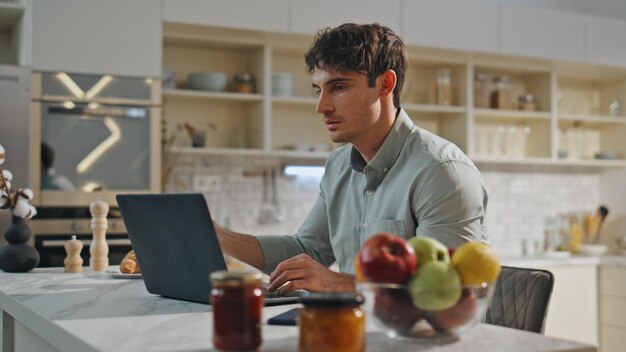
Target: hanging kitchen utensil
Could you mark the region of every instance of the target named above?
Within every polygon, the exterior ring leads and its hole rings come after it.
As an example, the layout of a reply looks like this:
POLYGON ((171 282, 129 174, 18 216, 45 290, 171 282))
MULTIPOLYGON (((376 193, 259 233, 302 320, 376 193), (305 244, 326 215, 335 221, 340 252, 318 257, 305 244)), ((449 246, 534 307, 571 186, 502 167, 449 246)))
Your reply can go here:
POLYGON ((600 241, 602 226, 609 212, 608 208, 605 206, 600 206, 597 210, 595 215, 597 218, 596 225, 597 223, 591 242, 593 244, 598 244, 600 241))
POLYGON ((263 177, 262 200, 259 211, 258 222, 260 224, 268 224, 273 222, 272 220, 274 212, 273 210, 274 208, 273 204, 269 200, 270 196, 269 195, 269 183, 270 183, 268 175, 269 175, 269 171, 264 169, 262 173, 263 177))
POLYGON ((283 220, 283 216, 279 202, 278 194, 277 179, 277 172, 276 168, 272 168, 271 173, 272 202, 273 208, 273 218, 272 216, 274 222, 279 222, 283 220))

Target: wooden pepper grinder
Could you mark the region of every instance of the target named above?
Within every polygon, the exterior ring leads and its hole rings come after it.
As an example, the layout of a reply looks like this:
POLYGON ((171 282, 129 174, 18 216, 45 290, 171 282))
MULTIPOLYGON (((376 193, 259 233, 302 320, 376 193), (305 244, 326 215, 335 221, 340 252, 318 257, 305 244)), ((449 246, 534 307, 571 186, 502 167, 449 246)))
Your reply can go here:
POLYGON ((66 258, 64 260, 64 268, 66 273, 79 273, 83 271, 82 264, 83 264, 83 260, 80 255, 83 248, 83 244, 82 241, 76 239, 76 235, 72 235, 70 240, 65 243, 66 258))
POLYGON ((108 269, 109 261, 108 255, 109 251, 108 245, 106 241, 106 231, 108 227, 108 220, 106 219, 109 209, 109 205, 98 197, 95 201, 90 204, 90 212, 92 216, 91 227, 93 235, 93 239, 90 248, 90 266, 92 271, 105 271, 108 269))

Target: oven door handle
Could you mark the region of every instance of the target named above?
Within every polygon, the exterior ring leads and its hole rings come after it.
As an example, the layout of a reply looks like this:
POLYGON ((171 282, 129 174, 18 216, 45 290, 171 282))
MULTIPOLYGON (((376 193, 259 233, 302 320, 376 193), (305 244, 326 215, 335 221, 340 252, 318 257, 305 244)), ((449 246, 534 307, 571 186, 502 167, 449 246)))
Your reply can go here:
POLYGON ((110 117, 133 118, 145 118, 149 115, 147 109, 142 107, 104 107, 100 106, 95 108, 91 108, 88 106, 78 106, 68 107, 61 105, 52 105, 48 107, 48 114, 80 115, 85 116, 83 115, 98 117, 110 117))
MULTIPOLYGON (((44 240, 40 243, 42 248, 57 248, 64 247, 66 240, 55 240, 52 239, 48 240, 44 240)), ((131 243, 129 239, 107 239, 106 241, 109 247, 126 246, 131 246, 131 243)), ((93 240, 88 239, 86 240, 81 240, 85 246, 90 246, 93 240)))

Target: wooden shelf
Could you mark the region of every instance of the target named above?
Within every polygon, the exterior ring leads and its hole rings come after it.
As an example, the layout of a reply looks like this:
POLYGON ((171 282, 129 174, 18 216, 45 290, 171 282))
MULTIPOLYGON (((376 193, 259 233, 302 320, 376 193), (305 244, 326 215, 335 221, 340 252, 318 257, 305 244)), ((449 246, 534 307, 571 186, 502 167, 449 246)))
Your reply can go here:
POLYGON ((555 159, 549 158, 530 158, 510 159, 498 158, 476 157, 472 157, 472 159, 476 164, 493 165, 518 165, 522 166, 525 165, 532 166, 532 165, 541 166, 570 167, 601 168, 613 168, 626 167, 626 160, 599 160, 601 159, 583 160, 555 159))
POLYGON ((622 116, 617 116, 595 115, 573 114, 559 114, 558 120, 563 121, 577 121, 594 123, 603 124, 626 124, 626 117, 622 116))
POLYGON ((534 112, 515 110, 509 110, 489 109, 479 108, 474 110, 474 113, 477 118, 504 119, 525 119, 548 120, 551 118, 551 114, 548 112, 534 112))
POLYGON ((422 112, 442 114, 463 114, 467 113, 467 108, 463 106, 447 106, 428 104, 423 104, 409 103, 407 104, 402 104, 402 107, 408 112, 422 112))
POLYGON ((169 152, 176 153, 194 155, 221 155, 246 156, 269 157, 274 157, 290 159, 301 159, 324 160, 329 156, 330 152, 312 152, 289 150, 269 150, 245 148, 205 148, 183 147, 172 147, 169 152))
POLYGON ((264 97, 260 94, 237 93, 231 92, 213 92, 182 89, 163 89, 163 97, 172 99, 197 100, 218 100, 234 102, 261 102, 264 97))
POLYGON ((288 97, 272 96, 272 102, 276 104, 292 105, 296 105, 309 106, 315 107, 317 103, 317 98, 311 97, 288 97))

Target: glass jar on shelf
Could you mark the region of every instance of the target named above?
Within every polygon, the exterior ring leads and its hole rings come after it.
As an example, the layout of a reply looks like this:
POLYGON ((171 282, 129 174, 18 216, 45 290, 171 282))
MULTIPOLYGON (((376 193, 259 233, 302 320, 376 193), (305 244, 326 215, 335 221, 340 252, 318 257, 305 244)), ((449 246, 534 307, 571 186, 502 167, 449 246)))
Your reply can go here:
POLYGON ((490 104, 491 108, 500 109, 511 109, 511 85, 510 78, 504 75, 494 77, 493 82, 494 89, 491 94, 490 104))
POLYGON ((451 72, 449 68, 443 68, 438 71, 437 82, 437 90, 436 99, 437 105, 450 106, 451 104, 451 72))
POLYGON ((519 109, 519 110, 526 111, 536 111, 536 102, 534 96, 531 94, 524 94, 526 95, 521 95, 518 97, 519 109))
POLYGON ((489 108, 490 104, 490 85, 487 74, 480 73, 474 76, 474 106, 477 108, 489 108))
POLYGON ((235 74, 234 79, 235 91, 239 93, 255 93, 255 77, 247 73, 243 73, 241 74, 235 74))

